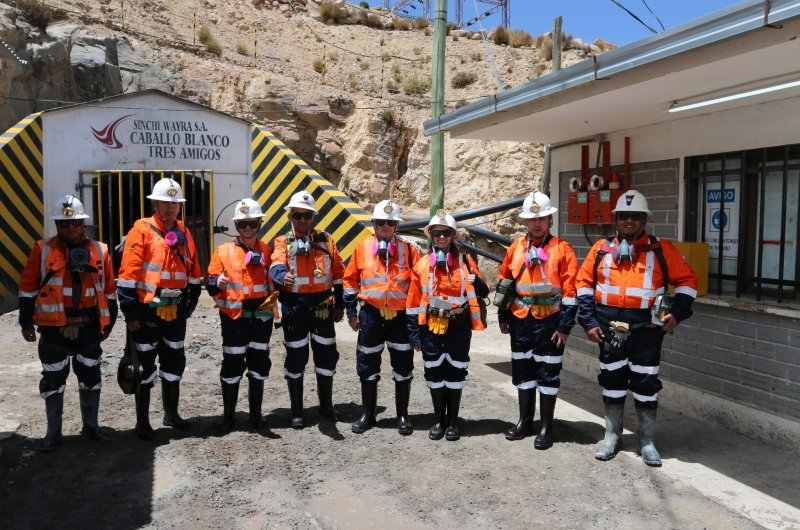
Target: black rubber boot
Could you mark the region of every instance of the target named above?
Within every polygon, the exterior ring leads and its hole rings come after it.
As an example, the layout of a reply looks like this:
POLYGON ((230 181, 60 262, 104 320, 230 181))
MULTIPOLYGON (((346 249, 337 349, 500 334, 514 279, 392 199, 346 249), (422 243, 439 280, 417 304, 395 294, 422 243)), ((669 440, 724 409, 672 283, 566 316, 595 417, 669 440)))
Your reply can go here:
POLYGON ((430 429, 429 434, 429 438, 433 440, 439 440, 445 435, 446 413, 446 390, 445 386, 440 388, 431 388, 430 392, 432 400, 436 422, 430 429))
POLYGON ((362 381, 361 386, 362 402, 364 410, 360 418, 353 423, 351 427, 352 432, 360 434, 370 429, 375 425, 376 421, 377 391, 377 381, 362 381))
POLYGON ((239 387, 239 383, 231 384, 221 383, 221 389, 223 401, 223 416, 220 422, 216 425, 217 431, 221 434, 227 434, 233 430, 235 423, 235 410, 238 399, 239 387))
POLYGON ((266 422, 262 416, 262 407, 264 388, 264 380, 249 378, 248 383, 249 420, 251 425, 254 429, 260 429, 266 427, 266 422))
POLYGON ((150 394, 151 388, 148 386, 141 385, 135 394, 136 414, 136 422, 135 431, 137 435, 141 440, 150 441, 154 440, 154 431, 151 426, 149 420, 150 394))
POLYGON ((595 458, 599 460, 606 461, 614 458, 622 447, 623 418, 624 408, 624 404, 604 404, 606 430, 604 439, 596 445, 595 452, 595 458))
POLYGON ((47 431, 45 436, 40 443, 40 450, 43 452, 50 452, 55 450, 60 444, 62 440, 63 393, 56 393, 45 399, 47 426, 47 431))
POLYGON ((190 428, 191 424, 179 416, 178 411, 178 407, 180 396, 180 381, 168 381, 162 378, 162 398, 164 411, 163 424, 181 430, 186 430, 190 428))
POLYGON ((523 439, 533 433, 533 419, 535 407, 535 389, 518 389, 519 415, 519 419, 516 425, 505 433, 506 439, 511 441, 523 439))
POLYGON ((541 428, 539 433, 534 440, 534 448, 544 450, 549 448, 553 445, 552 432, 555 405, 557 399, 556 395, 539 394, 540 403, 540 408, 541 428))
POLYGON ((404 435, 412 435, 413 429, 408 413, 408 407, 410 399, 411 383, 411 379, 401 381, 395 381, 395 399, 397 419, 397 426, 399 434, 404 435))
POLYGON ((303 377, 297 378, 287 378, 287 383, 291 406, 291 419, 290 424, 293 429, 301 429, 304 427, 303 408, 303 377))
POLYGON ((636 408, 637 426, 637 435, 639 447, 639 452, 645 464, 649 466, 659 467, 663 464, 660 455, 656 449, 653 442, 657 413, 657 409, 648 409, 636 408))
POLYGON ((99 427, 98 422, 100 391, 80 390, 79 397, 83 426, 80 434, 85 437, 102 443, 106 443, 110 441, 110 437, 99 427))
POLYGON ((320 414, 325 417, 335 422, 339 420, 335 410, 332 397, 333 383, 333 376, 327 376, 316 373, 317 389, 320 407, 320 414))
POLYGON ((446 440, 451 441, 455 441, 460 439, 460 432, 458 426, 458 416, 462 392, 462 389, 454 389, 448 388, 446 392, 447 402, 447 427, 445 435, 446 440))

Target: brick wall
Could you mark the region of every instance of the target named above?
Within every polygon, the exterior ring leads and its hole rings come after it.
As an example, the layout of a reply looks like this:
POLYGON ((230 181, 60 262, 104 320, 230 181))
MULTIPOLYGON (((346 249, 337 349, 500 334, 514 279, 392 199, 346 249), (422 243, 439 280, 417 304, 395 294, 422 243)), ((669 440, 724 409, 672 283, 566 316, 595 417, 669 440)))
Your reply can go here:
MULTIPOLYGON (((667 386, 670 381, 791 420, 800 421, 800 319, 749 309, 726 307, 697 301, 694 305, 694 316, 679 326, 674 334, 665 336, 660 374, 667 386)), ((647 230, 655 235, 674 240, 677 235, 677 207, 679 186, 678 159, 632 165, 632 187, 646 195, 653 214, 647 230)), ((572 243, 580 260, 585 257, 592 241, 613 234, 613 226, 586 226, 589 242, 584 235, 583 226, 565 224, 566 214, 559 215, 561 237, 572 243)), ((569 340, 569 348, 597 357, 597 346, 587 340, 579 326, 569 340)), ((561 197, 560 212, 567 212, 567 184, 570 178, 579 175, 577 171, 560 174, 561 197)))

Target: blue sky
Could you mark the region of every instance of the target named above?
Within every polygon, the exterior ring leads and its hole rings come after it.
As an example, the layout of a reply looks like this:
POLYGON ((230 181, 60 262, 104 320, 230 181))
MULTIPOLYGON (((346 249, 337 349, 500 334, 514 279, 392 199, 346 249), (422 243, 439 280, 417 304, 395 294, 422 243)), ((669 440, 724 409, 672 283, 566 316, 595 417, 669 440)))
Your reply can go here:
MULTIPOLYGON (((563 19, 562 31, 589 42, 599 37, 618 45, 624 45, 652 35, 650 31, 610 0, 509 0, 510 12, 510 28, 523 29, 535 36, 552 30, 554 18, 561 15, 563 19)), ((668 29, 739 2, 739 0, 617 0, 654 29, 661 30, 658 20, 647 9, 646 4, 668 29)), ((464 21, 476 17, 475 2, 481 14, 493 6, 477 0, 463 0, 464 21)), ((500 16, 496 14, 480 21, 485 29, 491 28, 500 23, 500 16)), ((449 0, 448 13, 449 20, 455 20, 455 0, 449 0)), ((385 2, 372 0, 369 4, 381 7, 385 2)), ((430 0, 432 11, 436 0, 430 0)), ((478 23, 468 29, 478 29, 478 23)))

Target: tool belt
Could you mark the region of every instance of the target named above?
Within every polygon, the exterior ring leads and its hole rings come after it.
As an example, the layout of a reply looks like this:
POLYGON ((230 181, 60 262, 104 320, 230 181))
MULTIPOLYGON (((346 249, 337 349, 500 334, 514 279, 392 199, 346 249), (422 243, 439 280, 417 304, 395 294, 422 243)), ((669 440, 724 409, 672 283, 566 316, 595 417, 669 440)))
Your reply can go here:
POLYGON ((149 307, 155 308, 156 315, 163 320, 170 321, 177 319, 178 307, 182 299, 183 291, 179 289, 169 289, 165 288, 160 290, 149 304, 149 307))
MULTIPOLYGON (((625 323, 628 327, 629 331, 632 331, 643 328, 653 328, 659 326, 654 325, 649 322, 639 322, 635 323, 625 323)), ((609 325, 613 322, 608 319, 600 315, 597 315, 597 319, 601 322, 607 325, 609 325)), ((612 321, 614 322, 621 322, 619 321, 612 321)))
POLYGON ((427 308, 427 312, 429 316, 439 317, 449 319, 453 319, 467 311, 469 307, 468 303, 461 306, 455 308, 447 309, 441 309, 433 307, 429 305, 427 308))
POLYGON ((561 295, 554 295, 552 296, 530 296, 518 297, 522 302, 528 305, 538 305, 553 306, 561 301, 561 295))
POLYGON ((265 310, 258 309, 256 310, 246 310, 242 311, 242 317, 250 319, 258 319, 264 321, 271 320, 274 316, 273 310, 269 309, 265 310))

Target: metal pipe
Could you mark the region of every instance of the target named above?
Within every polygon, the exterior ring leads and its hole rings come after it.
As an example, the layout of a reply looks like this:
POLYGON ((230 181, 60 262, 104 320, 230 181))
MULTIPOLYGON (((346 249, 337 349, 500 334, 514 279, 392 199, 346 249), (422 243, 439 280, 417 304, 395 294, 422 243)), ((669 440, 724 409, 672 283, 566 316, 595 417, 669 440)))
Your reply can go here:
POLYGON ((512 239, 490 231, 485 229, 471 226, 464 225, 463 228, 468 232, 496 242, 506 246, 510 246, 514 239, 512 239))
POLYGON ((503 257, 497 255, 489 252, 467 243, 462 242, 458 242, 459 245, 462 246, 468 250, 486 258, 487 258, 499 263, 502 263, 503 257))
MULTIPOLYGON (((502 211, 521 206, 525 197, 521 197, 500 202, 476 209, 466 210, 461 212, 451 213, 455 220, 460 220, 469 219, 502 211)), ((405 231, 412 230, 416 228, 422 228, 428 224, 429 218, 417 220, 400 222, 398 229, 405 231)))

